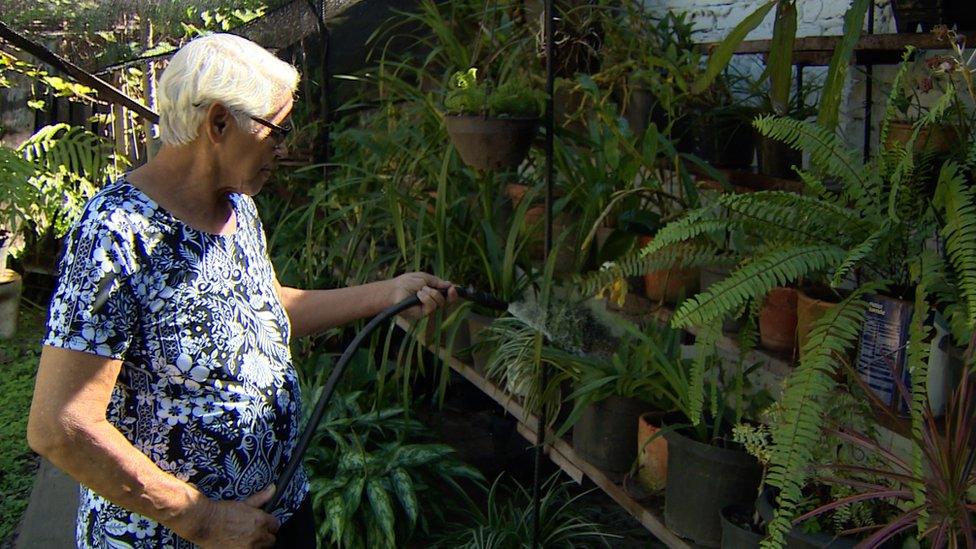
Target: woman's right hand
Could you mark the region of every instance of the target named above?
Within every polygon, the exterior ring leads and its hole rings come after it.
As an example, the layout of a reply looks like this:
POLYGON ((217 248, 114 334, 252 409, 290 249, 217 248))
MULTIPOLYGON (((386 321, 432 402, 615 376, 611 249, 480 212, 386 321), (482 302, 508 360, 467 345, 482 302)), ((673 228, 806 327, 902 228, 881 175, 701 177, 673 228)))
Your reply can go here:
POLYGON ((275 517, 263 511, 261 507, 271 499, 275 490, 274 484, 261 491, 254 494, 242 502, 226 500, 220 501, 208 500, 206 510, 196 515, 197 527, 186 538, 190 541, 204 548, 223 548, 230 547, 253 548, 266 548, 273 547, 280 524, 275 517))

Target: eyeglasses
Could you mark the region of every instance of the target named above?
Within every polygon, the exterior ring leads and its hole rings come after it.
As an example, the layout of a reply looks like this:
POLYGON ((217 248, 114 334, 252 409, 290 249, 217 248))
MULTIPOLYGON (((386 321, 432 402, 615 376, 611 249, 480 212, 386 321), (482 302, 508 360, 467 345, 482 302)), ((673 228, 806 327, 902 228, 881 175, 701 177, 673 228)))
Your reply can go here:
POLYGON ((293 129, 293 127, 290 122, 287 126, 281 126, 263 118, 256 116, 250 116, 251 119, 256 122, 263 125, 271 130, 269 136, 273 141, 276 147, 281 145, 293 129))

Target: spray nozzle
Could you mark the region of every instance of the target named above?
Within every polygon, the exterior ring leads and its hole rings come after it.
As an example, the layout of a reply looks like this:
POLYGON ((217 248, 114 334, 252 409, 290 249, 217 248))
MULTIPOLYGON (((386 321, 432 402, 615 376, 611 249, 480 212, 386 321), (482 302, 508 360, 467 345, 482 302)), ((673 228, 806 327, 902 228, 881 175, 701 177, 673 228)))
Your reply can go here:
MULTIPOLYGON (((469 287, 465 287, 455 286, 458 296, 490 309, 501 311, 507 311, 509 306, 508 303, 491 294, 469 287)), ((447 290, 441 290, 446 296, 447 290)))

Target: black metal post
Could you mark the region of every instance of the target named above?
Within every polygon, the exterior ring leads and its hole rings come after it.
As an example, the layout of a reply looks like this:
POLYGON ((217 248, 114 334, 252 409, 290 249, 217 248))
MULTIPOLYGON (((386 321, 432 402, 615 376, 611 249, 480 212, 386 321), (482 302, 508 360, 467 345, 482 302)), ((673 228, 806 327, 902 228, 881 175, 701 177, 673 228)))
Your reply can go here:
MULTIPOLYGON (((553 185, 554 167, 553 162, 554 140, 554 106, 553 102, 554 92, 554 23, 553 0, 545 0, 544 24, 545 28, 546 70, 547 74, 546 87, 547 98, 545 120, 546 133, 545 150, 546 160, 545 231, 544 256, 547 266, 553 243, 553 185)), ((541 467, 545 446, 546 411, 544 402, 540 399, 541 404, 539 409, 536 430, 536 442, 533 478, 533 547, 541 547, 540 533, 541 481, 541 467)), ((540 362, 539 383, 539 390, 543 391, 548 382, 548 372, 540 362)))
MULTIPOLYGON (((869 61, 866 65, 865 70, 866 78, 864 124, 863 158, 866 163, 870 158, 870 151, 873 120, 873 64, 869 61)), ((868 34, 874 34, 875 22, 875 2, 873 0, 869 2, 868 11, 868 34)))

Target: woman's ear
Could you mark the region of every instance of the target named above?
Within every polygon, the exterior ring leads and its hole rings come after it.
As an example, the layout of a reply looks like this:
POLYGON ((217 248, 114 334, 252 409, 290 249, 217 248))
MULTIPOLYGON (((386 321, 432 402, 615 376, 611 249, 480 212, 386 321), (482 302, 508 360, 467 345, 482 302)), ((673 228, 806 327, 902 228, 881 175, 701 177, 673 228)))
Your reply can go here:
POLYGON ((226 138, 231 125, 234 121, 232 114, 226 107, 219 103, 213 103, 207 111, 204 121, 204 127, 207 136, 210 141, 216 143, 223 142, 226 138))

